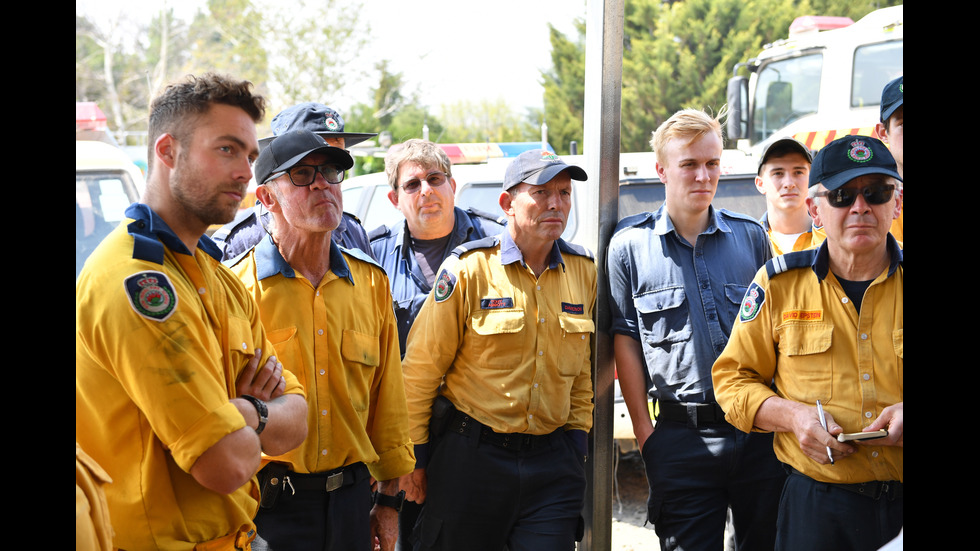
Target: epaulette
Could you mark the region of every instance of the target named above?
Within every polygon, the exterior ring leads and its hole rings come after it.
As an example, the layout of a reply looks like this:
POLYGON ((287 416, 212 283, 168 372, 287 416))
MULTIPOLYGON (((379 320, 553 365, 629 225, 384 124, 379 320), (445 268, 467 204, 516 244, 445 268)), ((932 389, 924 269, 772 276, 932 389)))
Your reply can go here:
POLYGON ((346 211, 343 211, 341 216, 346 217, 352 219, 360 225, 362 224, 359 218, 355 215, 346 211))
POLYGON ((817 254, 818 249, 809 249, 805 250, 792 252, 777 256, 766 263, 767 276, 771 279, 776 275, 794 269, 807 268, 812 266, 817 254))
POLYGON ((255 243, 250 246, 235 256, 222 260, 222 264, 229 268, 232 268, 236 265, 250 253, 259 243, 255 243))
POLYGON ((503 215, 495 216, 494 214, 471 207, 466 208, 466 212, 475 216, 498 224, 504 227, 507 223, 507 217, 503 215))
POLYGON ((357 259, 368 263, 383 270, 380 264, 372 257, 363 251, 357 248, 348 248, 338 245, 343 252, 357 259))
POLYGON ((729 210, 724 208, 720 208, 716 210, 720 214, 725 216, 729 218, 751 222, 757 225, 762 225, 760 221, 746 214, 729 210))
POLYGON ((631 215, 623 218, 616 224, 613 234, 617 233, 625 229, 639 225, 655 217, 653 212, 642 212, 637 214, 631 215))
POLYGON ((457 257, 474 250, 493 247, 499 243, 498 236, 487 236, 487 237, 477 240, 465 243, 455 248, 451 254, 457 257))
POLYGON ((373 241, 380 238, 385 238, 390 236, 390 228, 384 225, 378 227, 366 233, 369 241, 373 241))
POLYGON ((594 260, 594 255, 590 250, 583 246, 567 242, 562 239, 558 239, 558 246, 562 254, 568 253, 571 254, 585 257, 591 260, 594 260))

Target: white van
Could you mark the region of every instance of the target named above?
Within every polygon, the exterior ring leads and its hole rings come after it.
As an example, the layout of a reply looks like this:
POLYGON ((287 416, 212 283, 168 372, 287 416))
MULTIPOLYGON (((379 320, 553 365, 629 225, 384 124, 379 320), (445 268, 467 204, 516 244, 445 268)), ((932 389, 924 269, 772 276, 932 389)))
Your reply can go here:
POLYGON ((80 272, 85 260, 108 233, 125 218, 125 209, 131 204, 139 200, 144 190, 144 178, 138 166, 119 148, 103 142, 78 140, 76 144, 76 278, 80 272))

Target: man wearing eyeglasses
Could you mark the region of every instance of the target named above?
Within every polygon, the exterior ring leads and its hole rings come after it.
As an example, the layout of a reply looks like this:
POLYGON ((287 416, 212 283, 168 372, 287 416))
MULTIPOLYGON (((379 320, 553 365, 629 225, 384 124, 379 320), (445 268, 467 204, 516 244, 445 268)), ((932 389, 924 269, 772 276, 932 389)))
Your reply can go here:
POLYGON ((474 209, 464 210, 455 206, 455 193, 456 183, 452 176, 451 162, 445 151, 435 143, 420 139, 412 139, 391 148, 385 158, 385 168, 391 190, 387 193, 389 200, 406 218, 393 225, 372 230, 369 234, 374 255, 390 277, 398 327, 400 348, 404 356, 408 332, 426 296, 431 292, 438 267, 454 248, 467 242, 498 234, 502 231, 505 221, 474 209))
POLYGON ((260 154, 256 164, 257 198, 271 215, 270 234, 230 266, 259 304, 260 315, 283 364, 305 385, 309 407, 307 440, 296 450, 276 457, 258 474, 262 487, 261 506, 255 520, 258 529, 257 548, 284 551, 293 549, 372 550, 374 539, 384 551, 393 549, 397 533, 397 510, 401 504, 397 478, 413 469, 415 460, 408 432, 406 402, 389 287, 384 271, 361 250, 340 248, 331 238, 342 217, 340 182, 354 161, 345 150, 327 145, 322 138, 307 130, 294 130, 277 136, 260 154), (370 477, 378 481, 378 492, 372 498, 370 477))
POLYGON ((816 249, 792 253, 774 259, 759 271, 744 298, 729 343, 711 370, 716 394, 731 424, 746 432, 775 432, 774 450, 789 472, 779 508, 777 550, 843 549, 876 550, 899 534, 903 524, 903 253, 888 228, 901 209, 901 196, 896 190, 900 178, 894 158, 880 140, 863 136, 845 136, 822 148, 815 158, 810 174, 808 208, 815 222, 823 225, 828 238, 816 249), (844 433, 865 433, 886 429, 887 436, 850 443, 837 439, 844 433))
MULTIPOLYGON (((371 245, 375 256, 389 275, 397 322, 401 354, 405 353, 408 333, 427 295, 431 292, 438 267, 455 248, 465 243, 501 233, 505 222, 478 211, 455 207, 455 182, 451 174, 451 162, 445 151, 435 143, 420 139, 412 139, 390 148, 385 160, 386 173, 391 187, 387 197, 405 218, 396 224, 370 232, 371 245)), ((400 515, 399 548, 407 548, 408 540, 418 516, 420 505, 410 501, 404 505, 400 515)))
MULTIPOLYGON (((340 113, 328 106, 313 102, 306 102, 289 107, 276 115, 270 124, 273 135, 259 140, 260 150, 264 149, 277 136, 289 131, 303 129, 312 131, 324 139, 331 146, 346 149, 377 135, 372 133, 345 132, 345 121, 340 113)), ((265 236, 270 215, 260 202, 250 209, 240 211, 234 220, 214 232, 212 238, 221 249, 224 260, 229 261, 249 250, 265 236)), ((332 233, 332 239, 345 248, 356 248, 373 256, 366 232, 356 217, 345 211, 339 225, 332 233)))

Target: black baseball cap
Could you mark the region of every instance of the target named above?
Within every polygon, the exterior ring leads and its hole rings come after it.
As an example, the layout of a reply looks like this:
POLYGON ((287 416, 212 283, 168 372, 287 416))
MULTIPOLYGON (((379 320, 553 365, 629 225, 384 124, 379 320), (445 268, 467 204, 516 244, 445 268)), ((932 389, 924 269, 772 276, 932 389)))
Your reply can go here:
POLYGON ((883 174, 903 181, 898 173, 896 162, 886 145, 876 138, 858 135, 850 135, 835 140, 821 149, 814 158, 809 176, 809 187, 821 184, 829 191, 835 190, 860 176, 868 174, 883 174))
POLYGON ((566 164, 559 156, 552 152, 538 149, 523 152, 510 163, 506 170, 503 183, 503 190, 505 191, 521 183, 527 183, 533 185, 544 185, 561 172, 567 169, 572 179, 580 181, 588 180, 584 170, 578 166, 566 164))
POLYGON ((323 138, 308 130, 301 129, 287 132, 274 138, 261 152, 255 164, 255 180, 257 184, 262 185, 274 174, 291 168, 308 155, 312 153, 323 153, 327 155, 328 161, 336 165, 343 170, 349 170, 353 165, 353 158, 346 150, 328 145, 323 138))

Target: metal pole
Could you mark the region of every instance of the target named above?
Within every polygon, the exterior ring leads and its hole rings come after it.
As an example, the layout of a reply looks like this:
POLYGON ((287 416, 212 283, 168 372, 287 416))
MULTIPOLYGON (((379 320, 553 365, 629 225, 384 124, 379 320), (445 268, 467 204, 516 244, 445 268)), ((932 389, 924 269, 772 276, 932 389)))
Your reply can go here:
POLYGON ((611 342, 608 332, 610 317, 607 299, 608 281, 605 275, 606 246, 618 220, 622 64, 624 15, 624 0, 589 0, 587 5, 583 152, 593 201, 584 202, 590 210, 579 213, 588 219, 593 232, 588 238, 595 254, 599 274, 593 370, 595 397, 594 425, 590 437, 590 458, 587 468, 588 485, 585 510, 586 530, 580 550, 611 550, 611 532, 614 446, 613 435, 614 366, 611 342))

